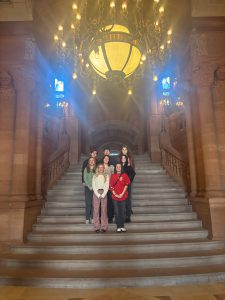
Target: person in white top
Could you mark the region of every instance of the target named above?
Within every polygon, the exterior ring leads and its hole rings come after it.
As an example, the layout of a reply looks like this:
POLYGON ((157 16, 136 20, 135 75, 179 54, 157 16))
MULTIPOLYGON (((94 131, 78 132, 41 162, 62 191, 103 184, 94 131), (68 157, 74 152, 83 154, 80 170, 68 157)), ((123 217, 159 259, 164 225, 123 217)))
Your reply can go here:
MULTIPOLYGON (((112 199, 111 195, 111 191, 109 190, 107 194, 107 207, 108 223, 113 223, 114 213, 114 208, 112 199)), ((103 157, 104 171, 107 175, 108 174, 110 180, 111 175, 114 174, 114 166, 110 164, 110 157, 107 155, 106 155, 103 157)))
POLYGON ((104 165, 100 163, 97 167, 96 172, 93 177, 92 182, 92 186, 94 194, 93 195, 93 220, 94 228, 95 232, 106 232, 108 228, 107 207, 107 193, 109 189, 109 177, 104 171, 104 165), (99 215, 99 209, 101 205, 101 222, 100 224, 99 215))

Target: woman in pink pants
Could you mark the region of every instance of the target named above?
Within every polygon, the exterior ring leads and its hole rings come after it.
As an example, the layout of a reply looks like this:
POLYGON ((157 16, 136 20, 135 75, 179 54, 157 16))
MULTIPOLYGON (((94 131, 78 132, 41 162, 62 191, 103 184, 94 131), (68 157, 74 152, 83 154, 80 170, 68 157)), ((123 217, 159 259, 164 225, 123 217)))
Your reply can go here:
POLYGON ((92 186, 94 194, 93 195, 93 218, 94 228, 95 232, 99 233, 100 232, 106 232, 108 228, 107 206, 107 194, 109 187, 109 177, 108 175, 104 173, 104 165, 100 163, 97 167, 96 172, 93 177, 92 182, 92 186), (101 222, 100 224, 99 217, 99 209, 101 205, 101 222))

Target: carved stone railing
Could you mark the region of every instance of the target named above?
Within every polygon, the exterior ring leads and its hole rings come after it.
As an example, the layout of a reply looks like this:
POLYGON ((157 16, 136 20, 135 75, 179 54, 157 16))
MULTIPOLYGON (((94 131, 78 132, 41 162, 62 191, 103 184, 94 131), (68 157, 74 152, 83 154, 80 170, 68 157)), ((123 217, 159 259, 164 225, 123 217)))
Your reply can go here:
POLYGON ((190 192, 190 178, 189 167, 187 163, 183 161, 181 157, 177 154, 173 153, 174 152, 161 146, 161 154, 162 164, 163 166, 170 175, 185 188, 186 192, 190 192))
POLYGON ((70 155, 70 142, 68 138, 67 140, 63 146, 52 155, 46 167, 43 168, 42 185, 42 191, 45 196, 46 194, 48 189, 50 189, 55 183, 64 173, 68 168, 70 164, 70 159, 69 161, 70 155))

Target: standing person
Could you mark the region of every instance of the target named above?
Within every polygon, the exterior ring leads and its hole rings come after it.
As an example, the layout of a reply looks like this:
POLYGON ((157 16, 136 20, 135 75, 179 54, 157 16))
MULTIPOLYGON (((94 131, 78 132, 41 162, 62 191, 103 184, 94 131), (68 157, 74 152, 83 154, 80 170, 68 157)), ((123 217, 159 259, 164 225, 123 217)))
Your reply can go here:
POLYGON ((114 167, 115 163, 115 162, 112 156, 110 156, 110 149, 107 147, 105 147, 103 151, 103 159, 102 157, 101 163, 103 163, 103 160, 105 156, 108 156, 109 158, 109 165, 113 165, 114 167))
POLYGON ((109 189, 109 177, 104 171, 104 165, 100 163, 97 167, 96 172, 93 177, 92 181, 93 193, 94 191, 93 198, 93 218, 94 228, 97 233, 101 231, 102 232, 106 232, 108 228, 107 211, 107 193, 109 189), (100 224, 99 215, 99 211, 101 207, 101 222, 100 224))
POLYGON ((122 155, 126 155, 129 159, 130 160, 130 164, 133 168, 135 171, 135 165, 134 160, 132 156, 130 151, 129 151, 127 146, 125 145, 121 148, 120 153, 120 160, 122 155))
POLYGON ((89 160, 89 159, 90 158, 94 158, 96 166, 98 164, 97 155, 97 150, 95 149, 90 149, 90 153, 89 156, 88 160, 87 158, 83 163, 82 168, 82 182, 85 186, 84 179, 84 171, 88 164, 89 160))
MULTIPOLYGON (((114 208, 111 193, 110 189, 107 194, 107 207, 108 223, 113 223, 114 213, 114 208)), ((114 166, 110 164, 110 157, 107 155, 106 154, 103 158, 104 169, 105 175, 106 173, 109 177, 110 180, 111 176, 114 172, 114 166)))
POLYGON ((122 170, 127 174, 129 178, 131 183, 128 187, 128 197, 126 201, 125 216, 125 222, 131 222, 132 206, 132 194, 131 196, 132 191, 131 186, 132 188, 132 183, 136 174, 133 168, 129 162, 129 158, 125 155, 122 155, 121 158, 122 170))
POLYGON ((116 166, 116 173, 111 175, 110 182, 110 189, 112 193, 113 203, 114 203, 115 219, 117 227, 117 232, 126 232, 126 230, 124 226, 125 204, 128 194, 127 189, 130 183, 130 180, 126 173, 122 173, 122 168, 121 163, 117 163, 116 166))
POLYGON ((96 162, 94 158, 92 157, 90 158, 89 158, 87 167, 84 170, 84 175, 83 175, 85 187, 85 202, 86 220, 86 224, 90 224, 92 221, 92 215, 93 217, 92 208, 93 191, 92 184, 92 179, 95 172, 96 164, 96 162))

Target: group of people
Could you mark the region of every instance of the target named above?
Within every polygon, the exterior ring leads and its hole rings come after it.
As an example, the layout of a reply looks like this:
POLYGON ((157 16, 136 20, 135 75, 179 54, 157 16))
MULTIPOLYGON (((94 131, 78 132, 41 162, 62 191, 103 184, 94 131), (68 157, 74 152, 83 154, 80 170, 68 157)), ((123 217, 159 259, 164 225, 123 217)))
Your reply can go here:
POLYGON ((135 175, 134 161, 127 147, 128 146, 122 146, 119 156, 110 156, 110 149, 105 148, 103 152, 103 156, 100 160, 97 156, 98 154, 96 149, 92 149, 90 152, 90 157, 83 162, 82 171, 82 182, 85 187, 85 200, 86 224, 90 224, 93 223, 95 233, 104 232, 108 231, 108 224, 113 223, 115 217, 116 229, 117 232, 126 232, 125 222, 131 222, 132 207, 131 188, 135 175))

